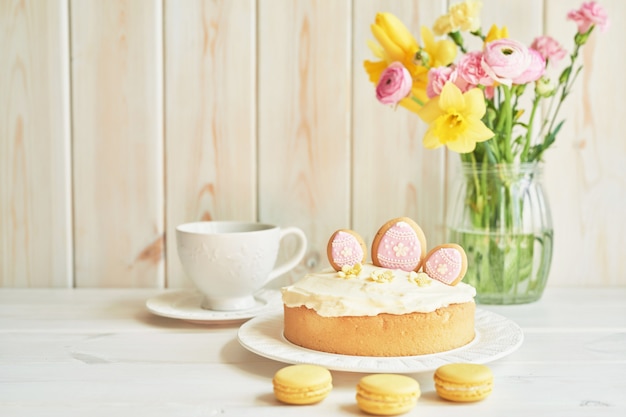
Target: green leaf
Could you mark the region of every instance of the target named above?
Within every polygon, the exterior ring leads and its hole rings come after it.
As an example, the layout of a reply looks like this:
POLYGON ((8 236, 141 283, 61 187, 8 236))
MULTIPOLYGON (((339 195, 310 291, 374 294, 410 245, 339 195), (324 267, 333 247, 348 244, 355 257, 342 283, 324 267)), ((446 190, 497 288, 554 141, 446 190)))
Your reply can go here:
POLYGON ((555 141, 558 133, 566 120, 561 120, 557 125, 552 132, 548 133, 545 137, 543 143, 538 144, 532 147, 529 153, 529 161, 540 160, 544 151, 548 149, 555 141))

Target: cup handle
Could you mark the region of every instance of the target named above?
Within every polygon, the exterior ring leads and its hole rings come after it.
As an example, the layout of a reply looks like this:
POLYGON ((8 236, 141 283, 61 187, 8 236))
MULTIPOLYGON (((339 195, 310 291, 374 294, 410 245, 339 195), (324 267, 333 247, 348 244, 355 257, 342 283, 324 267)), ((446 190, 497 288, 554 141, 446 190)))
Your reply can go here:
POLYGON ((280 230, 279 247, 285 237, 289 235, 295 235, 298 240, 298 246, 295 254, 289 259, 284 261, 279 265, 275 266, 269 275, 268 282, 287 272, 296 267, 303 258, 306 252, 307 244, 307 240, 306 236, 302 230, 296 227, 289 227, 280 230))

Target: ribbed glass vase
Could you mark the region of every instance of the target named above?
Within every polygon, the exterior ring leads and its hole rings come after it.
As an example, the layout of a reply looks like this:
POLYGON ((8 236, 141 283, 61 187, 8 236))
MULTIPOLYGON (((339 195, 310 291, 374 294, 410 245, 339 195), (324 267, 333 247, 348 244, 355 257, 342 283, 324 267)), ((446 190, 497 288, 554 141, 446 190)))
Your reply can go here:
POLYGON ((453 188, 453 201, 448 219, 449 241, 460 244, 465 250, 468 258, 468 268, 464 281, 477 289, 476 302, 483 304, 517 304, 533 302, 541 297, 547 282, 553 252, 553 228, 549 204, 542 186, 542 163, 501 164, 491 165, 463 163, 453 188))

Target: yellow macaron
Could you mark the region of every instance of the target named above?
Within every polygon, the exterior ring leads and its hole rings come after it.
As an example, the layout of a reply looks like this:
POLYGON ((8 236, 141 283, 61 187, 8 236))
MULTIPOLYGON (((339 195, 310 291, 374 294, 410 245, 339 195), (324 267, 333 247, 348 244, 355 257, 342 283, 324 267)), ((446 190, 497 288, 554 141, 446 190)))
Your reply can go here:
POLYGON ((361 378, 356 388, 357 392, 356 399, 358 407, 364 412, 375 415, 387 416, 400 414, 408 412, 415 406, 420 395, 421 394, 419 384, 416 380, 408 376, 392 374, 373 374, 361 378))
POLYGON ((316 365, 300 364, 285 367, 276 372, 273 379, 273 388, 275 396, 278 400, 284 403, 298 405, 303 405, 316 403, 324 399, 332 391, 332 376, 328 369, 316 365))
POLYGON ((493 385, 493 375, 490 369, 485 365, 465 363, 457 363, 441 366, 435 372, 434 377, 435 387, 439 396, 447 400, 458 402, 470 402, 482 400, 492 393, 493 385))

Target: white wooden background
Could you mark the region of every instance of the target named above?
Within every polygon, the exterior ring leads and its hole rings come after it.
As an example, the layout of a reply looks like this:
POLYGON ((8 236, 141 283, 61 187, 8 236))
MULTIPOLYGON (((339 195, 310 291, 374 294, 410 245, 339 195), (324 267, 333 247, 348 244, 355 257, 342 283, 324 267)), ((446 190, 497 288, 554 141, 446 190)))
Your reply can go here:
MULTIPOLYGON (((326 267, 325 244, 335 229, 352 227, 369 242, 380 225, 394 216, 409 215, 421 224, 431 245, 444 242, 449 168, 456 155, 424 150, 420 144, 425 125, 413 114, 379 105, 361 64, 372 57, 366 46, 376 11, 394 11, 415 34, 447 9, 447 0, 186 0, 0 0, 0 287, 187 287, 176 253, 174 228, 179 223, 201 219, 242 219, 300 226, 310 238, 308 255, 290 279, 307 270, 326 267)), ((614 24, 607 33, 595 33, 584 52, 585 69, 562 113, 568 120, 554 148, 547 154, 546 186, 552 206, 555 229, 555 252, 549 286, 625 286, 626 221, 623 213, 626 206, 625 59, 626 32, 620 26, 626 15, 626 1, 601 0, 614 24)), ((508 24, 511 36, 529 44, 537 34, 551 34, 571 49, 575 25, 565 19, 566 12, 579 6, 582 0, 483 0, 483 26, 508 24)))

